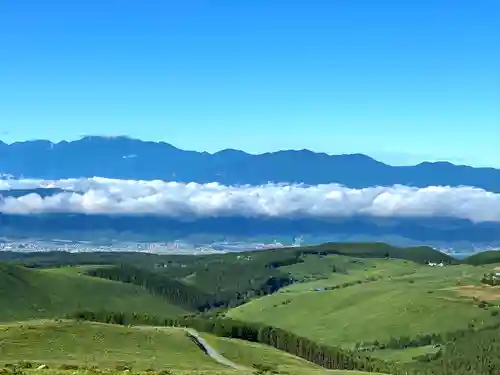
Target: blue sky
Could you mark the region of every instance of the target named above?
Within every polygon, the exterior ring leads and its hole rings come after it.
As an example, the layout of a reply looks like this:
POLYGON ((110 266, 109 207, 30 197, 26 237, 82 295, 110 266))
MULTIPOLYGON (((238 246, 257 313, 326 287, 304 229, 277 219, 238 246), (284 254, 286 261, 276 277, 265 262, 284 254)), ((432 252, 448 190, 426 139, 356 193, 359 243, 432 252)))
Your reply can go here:
POLYGON ((179 1, 81 0, 5 0, 0 5, 0 138, 7 141, 41 138, 54 140, 75 139, 84 134, 127 135, 152 140, 164 140, 182 148, 213 151, 230 147, 257 153, 286 148, 304 148, 331 153, 363 152, 394 164, 414 163, 423 160, 444 160, 475 165, 500 166, 500 2, 496 0, 423 0, 417 1, 375 0, 185 0, 179 1))

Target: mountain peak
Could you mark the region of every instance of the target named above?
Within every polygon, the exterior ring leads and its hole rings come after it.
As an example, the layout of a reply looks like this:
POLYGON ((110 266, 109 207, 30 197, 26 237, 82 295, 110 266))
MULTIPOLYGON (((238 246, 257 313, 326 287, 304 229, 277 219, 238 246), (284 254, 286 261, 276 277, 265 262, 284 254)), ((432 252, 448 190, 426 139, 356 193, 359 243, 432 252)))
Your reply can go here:
POLYGON ((78 140, 73 142, 83 141, 84 142, 142 142, 141 140, 131 137, 124 135, 113 136, 97 135, 85 135, 78 140))
POLYGON ((249 155, 249 154, 241 150, 230 148, 226 148, 228 149, 223 149, 214 153, 213 155, 249 155))

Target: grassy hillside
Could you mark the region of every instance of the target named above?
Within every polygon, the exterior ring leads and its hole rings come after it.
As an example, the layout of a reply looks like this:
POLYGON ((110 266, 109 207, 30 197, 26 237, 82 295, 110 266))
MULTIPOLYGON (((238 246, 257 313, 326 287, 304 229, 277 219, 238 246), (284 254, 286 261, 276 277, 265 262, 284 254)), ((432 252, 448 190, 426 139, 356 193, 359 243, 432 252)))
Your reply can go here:
POLYGON ((62 322, 43 321, 39 322, 27 322, 4 325, 0 325, 0 340, 2 344, 0 348, 0 361, 4 363, 14 363, 19 360, 46 364, 50 367, 64 367, 64 365, 93 366, 104 368, 114 368, 121 365, 126 365, 138 370, 154 369, 158 370, 172 368, 188 370, 194 368, 211 370, 224 369, 196 346, 183 330, 177 329, 162 329, 161 332, 153 329, 143 329, 93 323, 68 321, 62 322))
POLYGON ((150 271, 145 269, 128 265, 121 265, 119 266, 103 266, 85 271, 87 275, 137 285, 142 287, 151 293, 164 298, 176 306, 181 306, 187 310, 192 311, 202 311, 213 306, 219 306, 218 301, 208 294, 189 284, 172 278, 162 273, 150 271))
POLYGON ((426 345, 418 347, 413 347, 401 349, 390 349, 376 350, 370 353, 370 355, 384 360, 393 362, 402 363, 413 363, 417 361, 419 357, 427 355, 433 355, 439 352, 441 347, 440 345, 426 345))
MULTIPOLYGON (((118 265, 88 271, 89 275, 130 283, 142 286, 152 293, 161 295, 172 302, 188 309, 202 311, 209 307, 230 307, 240 305, 254 297, 269 294, 289 285, 311 280, 328 278, 334 272, 339 280, 352 270, 367 271, 372 265, 385 259, 389 253, 397 256, 392 264, 404 273, 403 263, 407 264, 408 271, 415 267, 415 261, 399 260, 405 254, 410 254, 409 258, 417 258, 415 254, 423 253, 422 259, 437 257, 441 260, 448 259, 444 255, 431 250, 432 255, 428 254, 428 248, 410 249, 403 250, 380 244, 360 244, 356 247, 330 245, 322 247, 312 247, 301 249, 282 249, 248 253, 172 258, 166 262, 160 262, 153 267, 142 265, 118 265), (364 258, 354 258, 339 254, 343 252, 361 254, 364 258)), ((345 282, 350 281, 349 277, 344 277, 345 282)))
MULTIPOLYGON (((480 284, 483 274, 494 271, 496 264, 475 266, 463 264, 446 255, 427 247, 399 248, 377 243, 333 244, 319 246, 197 256, 130 253, 43 254, 1 255, 10 262, 0 266, 0 295, 10 302, 0 310, 0 321, 19 320, 63 316, 79 311, 104 313, 108 312, 125 313, 145 320, 124 320, 138 324, 171 325, 173 321, 165 318, 196 311, 201 312, 196 319, 213 328, 205 331, 232 339, 205 335, 206 339, 233 361, 249 367, 256 363, 285 372, 306 374, 321 373, 325 370, 274 348, 234 339, 241 338, 266 344, 332 368, 374 369, 384 372, 395 372, 397 367, 380 360, 417 365, 423 355, 431 356, 450 343, 450 333, 473 334, 476 330, 500 324, 500 288, 480 284), (429 267, 428 261, 445 263, 443 267, 429 267), (237 321, 223 322, 223 315, 237 321), (18 267, 16 263, 30 266, 35 268, 18 267)), ((107 368, 120 359, 118 351, 107 358, 96 358, 95 362, 107 368)), ((124 348, 123 357, 133 358, 134 338, 124 348)), ((140 370, 152 365, 157 370, 160 362, 147 363, 139 360, 137 365, 140 370)), ((90 357, 79 352, 72 358, 87 363, 90 357)), ((207 368, 202 363, 200 371, 235 371, 222 368, 207 368)), ((76 327, 63 329, 60 335, 72 335, 76 327)), ((191 370, 171 362, 178 372, 191 370)), ((19 334, 29 338, 35 327, 19 334)), ((26 358, 36 358, 27 352, 26 358)), ((111 322, 105 318, 97 321, 111 322)))
POLYGON ((500 336, 497 328, 468 334, 461 338, 448 343, 442 351, 442 355, 437 359, 428 363, 419 363, 413 365, 410 374, 418 374, 422 373, 441 375, 487 375, 500 373, 500 336))
MULTIPOLYGON (((321 374, 326 373, 325 369, 304 360, 274 348, 260 344, 236 339, 223 338, 203 333, 203 337, 221 354, 234 362, 250 368, 256 364, 265 366, 286 373, 309 374, 321 374)), ((366 373, 351 371, 328 370, 328 374, 348 374, 353 375, 366 373)))
POLYGON ((229 359, 250 369, 248 371, 236 371, 218 363, 210 357, 191 339, 186 334, 184 330, 176 328, 126 327, 95 323, 67 321, 33 321, 0 325, 0 365, 14 364, 20 361, 32 363, 33 367, 44 363, 50 369, 41 373, 57 373, 67 369, 83 371, 84 368, 98 367, 102 372, 129 368, 135 371, 153 370, 158 372, 167 370, 174 374, 251 374, 253 365, 267 366, 292 375, 358 375, 363 373, 344 371, 329 371, 274 349, 237 340, 221 339, 206 334, 207 341, 229 359))
POLYGON ((418 263, 426 263, 430 261, 435 262, 458 263, 458 261, 452 257, 427 246, 410 247, 404 248, 394 246, 384 243, 327 243, 320 245, 301 248, 302 254, 321 254, 325 255, 334 254, 367 258, 388 258, 408 260, 418 263))
POLYGON ((57 270, 45 270, 29 269, 0 262, 0 294, 1 298, 0 321, 22 320, 35 318, 60 317, 80 309, 95 309, 108 308, 117 311, 131 311, 163 315, 178 315, 186 312, 180 308, 168 303, 163 299, 153 295, 139 287, 82 275, 77 272, 67 272, 63 269, 57 270))
POLYGON ((67 265, 98 264, 115 265, 115 269, 103 269, 91 275, 144 286, 150 291, 185 307, 203 310, 208 306, 217 306, 232 307, 240 305, 253 298, 272 293, 286 286, 313 279, 323 279, 328 274, 335 272, 339 274, 345 273, 345 268, 357 268, 354 264, 346 265, 344 260, 349 256, 369 260, 398 259, 420 264, 430 261, 456 262, 453 258, 427 247, 407 248, 400 248, 380 243, 329 243, 324 245, 299 248, 288 248, 238 253, 215 254, 202 256, 172 255, 160 255, 136 253, 85 253, 81 254, 59 253, 16 254, 12 253, 0 254, 5 259, 32 267, 43 267, 67 265), (315 268, 322 264, 324 258, 332 259, 336 256, 336 262, 330 262, 330 268, 321 270, 315 268), (315 265, 307 261, 313 258, 317 260, 315 265), (128 272, 133 267, 136 271, 128 272))
MULTIPOLYGON (((328 277, 288 287, 275 294, 257 299, 228 311, 227 316, 235 319, 266 324, 282 328, 313 340, 331 345, 352 348, 357 344, 377 341, 386 342, 393 338, 405 336, 412 337, 423 334, 452 332, 473 326, 480 327, 495 323, 499 320, 490 309, 481 308, 473 298, 475 294, 468 291, 479 293, 484 287, 478 285, 486 268, 466 266, 431 267, 402 261, 389 260, 367 261, 361 258, 362 262, 346 274, 333 273, 328 277)), ((495 305, 495 296, 491 293, 490 303, 495 305)), ((323 265, 328 264, 329 256, 322 259, 323 265)))
POLYGON ((495 263, 500 263, 500 250, 493 250, 489 251, 486 251, 478 253, 475 254, 464 259, 463 262, 468 264, 475 265, 483 265, 495 263))
POLYGON ((281 289, 280 292, 288 292, 309 291, 319 288, 328 288, 337 287, 343 284, 348 283, 367 281, 373 281, 396 276, 400 276, 414 273, 419 266, 413 262, 404 260, 394 259, 389 260, 383 259, 356 258, 342 255, 331 255, 325 256, 307 255, 303 257, 303 262, 298 264, 279 268, 293 275, 299 282, 281 289))

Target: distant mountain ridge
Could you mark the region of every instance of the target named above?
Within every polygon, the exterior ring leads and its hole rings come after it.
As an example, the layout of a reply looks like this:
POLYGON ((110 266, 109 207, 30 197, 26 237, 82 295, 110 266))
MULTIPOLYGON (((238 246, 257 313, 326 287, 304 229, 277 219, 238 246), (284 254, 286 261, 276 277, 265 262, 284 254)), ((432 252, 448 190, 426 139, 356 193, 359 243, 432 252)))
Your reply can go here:
POLYGON ((136 241, 171 241, 177 239, 186 239, 190 237, 209 238, 214 241, 229 237, 237 240, 254 237, 286 237, 291 238, 300 235, 319 237, 325 236, 385 238, 384 242, 395 243, 387 238, 394 236, 421 243, 427 241, 445 243, 457 242, 482 244, 499 242, 498 234, 500 227, 497 223, 487 223, 473 224, 466 220, 442 218, 403 218, 399 219, 383 218, 357 217, 324 219, 306 218, 293 219, 281 218, 249 218, 239 217, 205 218, 193 220, 181 220, 155 215, 95 215, 58 213, 50 214, 16 215, 0 213, 0 237, 17 238, 40 238, 49 239, 54 238, 77 239, 116 239, 136 241))
POLYGON ((399 184, 418 187, 438 185, 458 186, 463 185, 473 186, 500 193, 500 169, 461 166, 446 162, 424 162, 414 166, 390 166, 363 154, 331 155, 304 150, 286 150, 254 155, 238 150, 228 149, 213 153, 182 150, 164 142, 143 141, 122 136, 114 137, 88 136, 75 141, 64 141, 55 143, 45 140, 18 142, 11 144, 0 142, 0 174, 26 178, 55 179, 99 176, 108 178, 146 180, 157 179, 204 183, 215 181, 227 185, 251 184, 258 185, 270 182, 315 184, 338 183, 353 188, 399 184))

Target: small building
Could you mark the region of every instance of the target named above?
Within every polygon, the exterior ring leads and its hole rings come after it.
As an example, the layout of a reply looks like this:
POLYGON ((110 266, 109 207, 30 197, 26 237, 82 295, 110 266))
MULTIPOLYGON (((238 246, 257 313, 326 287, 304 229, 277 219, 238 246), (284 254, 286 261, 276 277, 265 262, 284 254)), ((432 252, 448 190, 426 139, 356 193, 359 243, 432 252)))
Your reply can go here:
POLYGON ((444 265, 444 263, 442 262, 438 263, 432 262, 428 262, 428 265, 432 267, 436 267, 435 266, 439 267, 443 267, 444 265))

